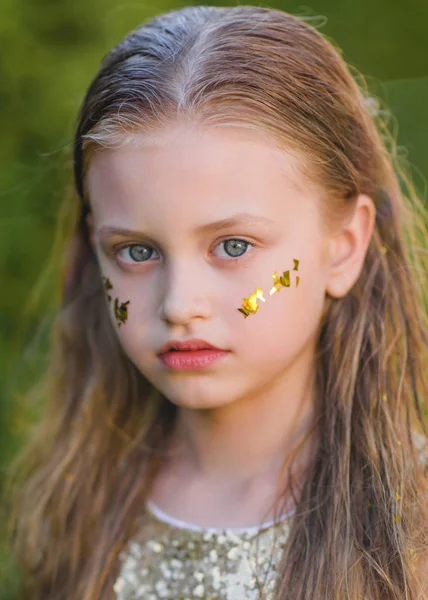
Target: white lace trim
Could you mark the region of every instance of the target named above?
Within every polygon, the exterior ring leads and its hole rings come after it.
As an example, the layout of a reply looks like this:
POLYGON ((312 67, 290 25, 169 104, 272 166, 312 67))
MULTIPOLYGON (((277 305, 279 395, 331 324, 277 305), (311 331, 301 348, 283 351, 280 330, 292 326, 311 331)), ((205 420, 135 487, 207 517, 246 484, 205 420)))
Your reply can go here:
POLYGON ((173 526, 184 529, 189 529, 194 531, 218 533, 220 534, 224 532, 243 533, 254 533, 262 529, 268 528, 276 523, 280 523, 290 517, 295 513, 295 509, 284 515, 275 521, 271 521, 258 525, 249 527, 237 528, 221 528, 201 527, 175 518, 167 514, 163 511, 155 504, 149 500, 146 503, 146 507, 156 518, 173 526))

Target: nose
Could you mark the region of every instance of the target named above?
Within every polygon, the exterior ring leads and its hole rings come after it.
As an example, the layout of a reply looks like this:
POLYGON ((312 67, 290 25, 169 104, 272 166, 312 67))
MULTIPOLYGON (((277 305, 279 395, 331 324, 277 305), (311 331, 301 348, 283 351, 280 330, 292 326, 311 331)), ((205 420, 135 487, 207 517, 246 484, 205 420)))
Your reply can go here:
POLYGON ((183 266, 180 271, 174 271, 165 285, 165 290, 159 308, 159 312, 160 318, 173 324, 181 325, 186 323, 195 318, 208 318, 210 314, 208 294, 206 286, 201 285, 200 278, 196 277, 194 271, 188 267, 183 266))

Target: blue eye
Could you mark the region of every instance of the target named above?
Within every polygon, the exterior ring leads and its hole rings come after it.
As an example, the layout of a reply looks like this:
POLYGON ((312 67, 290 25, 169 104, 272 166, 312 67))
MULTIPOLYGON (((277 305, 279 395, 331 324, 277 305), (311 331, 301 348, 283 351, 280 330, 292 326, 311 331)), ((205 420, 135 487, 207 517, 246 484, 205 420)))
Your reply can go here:
MULTIPOLYGON (((152 257, 153 252, 157 252, 150 246, 138 244, 124 244, 113 249, 114 256, 117 257, 120 251, 125 249, 129 250, 129 256, 131 256, 131 264, 146 262, 152 257)), ((228 262, 235 262, 248 253, 244 252, 248 247, 256 247, 256 244, 247 240, 239 238, 227 238, 219 243, 218 245, 225 244, 228 248, 227 252, 229 259, 224 259, 228 262)))
POLYGON ((118 254, 120 250, 125 249, 129 249, 131 258, 137 262, 146 262, 148 258, 150 258, 153 250, 149 247, 143 245, 133 244, 131 245, 127 245, 117 249, 117 252, 114 254, 118 254))

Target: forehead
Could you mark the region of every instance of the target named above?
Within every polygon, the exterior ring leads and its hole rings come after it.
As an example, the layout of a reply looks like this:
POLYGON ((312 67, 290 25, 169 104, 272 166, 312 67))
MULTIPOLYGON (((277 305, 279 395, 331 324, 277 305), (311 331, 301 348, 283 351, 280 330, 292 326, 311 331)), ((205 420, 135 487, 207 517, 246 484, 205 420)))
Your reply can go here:
POLYGON ((235 127, 214 127, 207 128, 182 126, 155 137, 150 137, 142 134, 132 136, 122 147, 115 149, 100 149, 90 158, 87 175, 87 186, 90 203, 96 216, 101 215, 119 216, 124 213, 148 219, 161 213, 167 218, 168 213, 176 219, 192 217, 197 222, 210 213, 212 219, 227 217, 229 213, 257 210, 279 218, 285 211, 313 209, 317 194, 314 185, 302 175, 297 156, 276 146, 274 141, 259 133, 235 127))

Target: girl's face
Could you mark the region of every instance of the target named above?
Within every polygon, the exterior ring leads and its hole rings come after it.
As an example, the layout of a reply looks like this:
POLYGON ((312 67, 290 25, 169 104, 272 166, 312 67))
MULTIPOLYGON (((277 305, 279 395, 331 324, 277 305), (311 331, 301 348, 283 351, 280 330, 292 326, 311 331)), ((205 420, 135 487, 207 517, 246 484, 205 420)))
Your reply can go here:
POLYGON ((88 189, 93 216, 88 218, 92 242, 100 265, 101 275, 111 282, 109 309, 114 329, 126 354, 139 370, 161 393, 178 406, 193 408, 215 408, 263 394, 291 394, 313 358, 317 327, 322 313, 328 276, 327 240, 322 233, 317 194, 301 176, 296 159, 271 145, 258 134, 235 128, 202 129, 178 126, 157 145, 126 146, 116 150, 101 150, 92 157, 88 173, 88 189), (202 370, 181 371, 171 370, 161 362, 158 352, 167 340, 186 340, 198 337, 228 352, 221 360, 202 370), (258 311, 246 318, 238 309, 259 287, 266 302, 256 300, 258 311), (290 285, 271 295, 274 271, 279 277, 289 270, 290 285), (115 297, 119 306, 127 302, 127 319, 119 326, 114 307, 115 297), (213 222, 236 217, 236 223, 214 229, 213 222), (120 228, 134 231, 126 234, 110 233, 106 230, 120 228), (249 214, 253 221, 240 215, 249 214), (296 272, 294 259, 299 261, 296 272), (296 288, 296 275, 300 280, 296 288))

